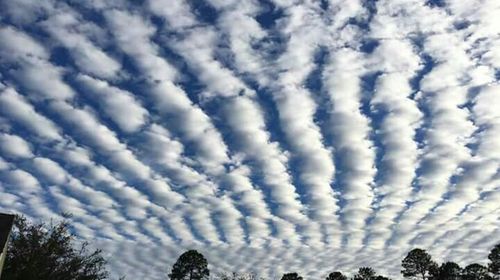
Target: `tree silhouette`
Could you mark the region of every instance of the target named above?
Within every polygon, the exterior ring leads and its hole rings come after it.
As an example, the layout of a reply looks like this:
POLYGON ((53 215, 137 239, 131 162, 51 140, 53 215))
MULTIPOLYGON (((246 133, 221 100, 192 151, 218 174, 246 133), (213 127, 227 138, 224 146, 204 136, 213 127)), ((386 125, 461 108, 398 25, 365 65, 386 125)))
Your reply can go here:
POLYGON ((475 263, 469 265, 465 267, 462 273, 462 279, 465 280, 489 280, 494 279, 488 275, 488 270, 485 266, 475 263))
POLYGON ((326 278, 326 280, 347 280, 347 277, 342 274, 341 272, 337 271, 330 273, 326 278))
POLYGON ((287 273, 282 276, 281 280, 303 280, 303 278, 296 273, 294 272, 292 273, 287 273))
POLYGON ((391 279, 384 276, 378 275, 380 276, 375 277, 374 280, 391 280, 391 279))
POLYGON ((442 264, 439 268, 435 268, 431 273, 432 275, 432 280, 460 280, 461 278, 462 268, 457 264, 453 262, 447 262, 442 264))
POLYGON ((189 250, 181 255, 173 266, 172 271, 168 276, 172 280, 205 280, 209 278, 209 274, 208 263, 204 256, 195 250, 189 250))
POLYGON ((375 279, 376 275, 376 274, 373 268, 369 267, 363 267, 359 268, 357 273, 354 277, 353 279, 356 280, 371 280, 375 279))
POLYGON ((403 269, 401 272, 405 278, 418 279, 423 279, 421 280, 429 279, 431 275, 431 272, 435 270, 437 265, 432 259, 432 257, 424 250, 417 248, 410 251, 407 256, 403 259, 402 264, 403 269))
POLYGON ((488 268, 489 270, 493 275, 496 280, 500 279, 500 243, 498 243, 491 251, 489 255, 488 256, 489 261, 490 259, 490 263, 488 264, 488 268))
POLYGON ((105 268, 106 261, 102 256, 100 250, 88 251, 88 243, 85 242, 79 246, 76 246, 76 238, 69 230, 69 222, 65 220, 55 223, 46 224, 42 222, 37 224, 29 223, 25 217, 21 216, 16 216, 10 242, 8 248, 4 270, 2 274, 2 280, 99 280, 107 278, 108 274, 105 268))

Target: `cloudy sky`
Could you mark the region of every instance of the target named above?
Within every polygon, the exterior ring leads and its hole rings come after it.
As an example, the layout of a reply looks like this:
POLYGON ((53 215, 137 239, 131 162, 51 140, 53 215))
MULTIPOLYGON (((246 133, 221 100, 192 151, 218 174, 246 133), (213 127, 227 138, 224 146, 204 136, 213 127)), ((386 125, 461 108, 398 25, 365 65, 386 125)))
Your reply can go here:
POLYGON ((252 271, 273 278, 286 271, 296 271, 310 279, 319 279, 335 269, 351 273, 359 266, 370 266, 399 280, 400 260, 413 247, 427 248, 438 261, 454 260, 462 265, 485 260, 490 247, 500 239, 500 2, 496 0, 348 0, 297 1, 291 0, 170 0, 59 1, 18 0, 0 2, 0 211, 18 213, 37 219, 57 218, 61 212, 73 213, 74 233, 103 249, 109 258, 112 275, 128 275, 127 279, 164 279, 176 257, 185 249, 198 248, 208 259, 213 269, 252 271))

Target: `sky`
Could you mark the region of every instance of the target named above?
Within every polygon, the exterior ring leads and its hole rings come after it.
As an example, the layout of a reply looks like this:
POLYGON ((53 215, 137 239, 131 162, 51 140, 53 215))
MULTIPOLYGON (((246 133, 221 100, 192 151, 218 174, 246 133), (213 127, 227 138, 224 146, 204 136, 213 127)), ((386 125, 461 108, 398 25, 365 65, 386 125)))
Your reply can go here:
POLYGON ((0 211, 25 215, 36 220, 59 219, 62 212, 72 213, 72 231, 82 240, 90 241, 94 247, 104 249, 112 276, 127 275, 127 279, 164 279, 181 252, 194 248, 205 255, 213 271, 252 272, 276 280, 285 272, 295 271, 309 279, 321 279, 336 269, 351 275, 359 266, 369 266, 395 279, 400 279, 401 260, 411 248, 427 249, 437 262, 454 261, 464 266, 473 262, 485 263, 489 250, 500 241, 500 2, 496 0, 348 0, 297 1, 293 0, 112 0, 108 1, 90 0, 0 0, 0 211))

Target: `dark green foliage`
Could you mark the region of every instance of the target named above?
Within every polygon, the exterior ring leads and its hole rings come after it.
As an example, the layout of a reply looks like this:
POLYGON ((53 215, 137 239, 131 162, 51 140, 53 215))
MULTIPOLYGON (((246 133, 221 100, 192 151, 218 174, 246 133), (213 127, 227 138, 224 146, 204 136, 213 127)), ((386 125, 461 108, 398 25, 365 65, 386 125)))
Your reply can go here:
POLYGON ((295 272, 293 273, 287 273, 282 276, 281 280, 302 280, 303 278, 296 273, 295 272))
POLYGON ((15 220, 14 227, 8 248, 4 270, 2 274, 2 280, 96 280, 105 279, 108 275, 105 268, 106 260, 101 256, 101 250, 89 251, 87 242, 77 247, 75 237, 69 231, 69 225, 67 221, 62 221, 58 223, 44 224, 46 223, 33 224, 29 223, 25 217, 17 216, 15 220))
POLYGON ((490 262, 488 266, 489 271, 494 275, 495 279, 500 279, 500 243, 493 248, 488 256, 488 258, 490 262))
POLYGON ((447 262, 443 264, 438 268, 437 267, 431 272, 432 276, 431 279, 434 280, 460 280, 461 278, 462 268, 457 264, 453 262, 447 262))
POLYGON ((485 266, 475 263, 469 265, 463 269, 462 275, 462 279, 465 280, 489 280, 494 279, 488 275, 488 270, 485 266))
POLYGON ((376 275, 375 271, 373 268, 369 267, 361 267, 356 274, 353 279, 356 280, 371 280, 375 279, 376 275))
POLYGON ((195 250, 189 250, 181 255, 176 262, 172 268, 172 272, 168 275, 171 280, 203 280, 209 278, 209 274, 208 263, 204 256, 195 250))
POLYGON ((376 277, 375 276, 374 280, 391 280, 391 279, 380 275, 376 277))
POLYGON ((405 278, 416 279, 420 279, 424 280, 426 279, 430 279, 432 272, 437 270, 437 264, 433 261, 431 256, 424 250, 416 248, 410 251, 407 256, 403 259, 402 264, 403 269, 401 272, 405 278))
POLYGON ((326 280, 347 280, 347 277, 342 274, 341 272, 337 271, 330 273, 326 278, 326 280))

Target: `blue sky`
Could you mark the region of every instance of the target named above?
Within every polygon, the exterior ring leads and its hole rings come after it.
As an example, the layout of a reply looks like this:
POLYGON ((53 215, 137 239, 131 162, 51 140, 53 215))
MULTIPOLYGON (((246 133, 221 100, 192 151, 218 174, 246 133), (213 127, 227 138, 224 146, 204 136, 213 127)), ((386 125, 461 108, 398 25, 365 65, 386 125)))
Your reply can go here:
POLYGON ((159 0, 141 1, 53 1, 18 0, 0 2, 0 210, 40 219, 58 218, 63 211, 73 213, 74 233, 107 252, 112 275, 126 275, 130 278, 163 279, 180 252, 193 247, 205 254, 214 270, 252 271, 271 278, 293 270, 311 279, 322 278, 334 269, 352 273, 358 266, 370 266, 399 280, 400 260, 413 247, 428 249, 437 261, 453 260, 463 265, 486 260, 488 250, 499 241, 500 209, 500 73, 500 6, 497 1, 420 1, 414 0, 360 1, 216 0, 182 1, 159 0))

